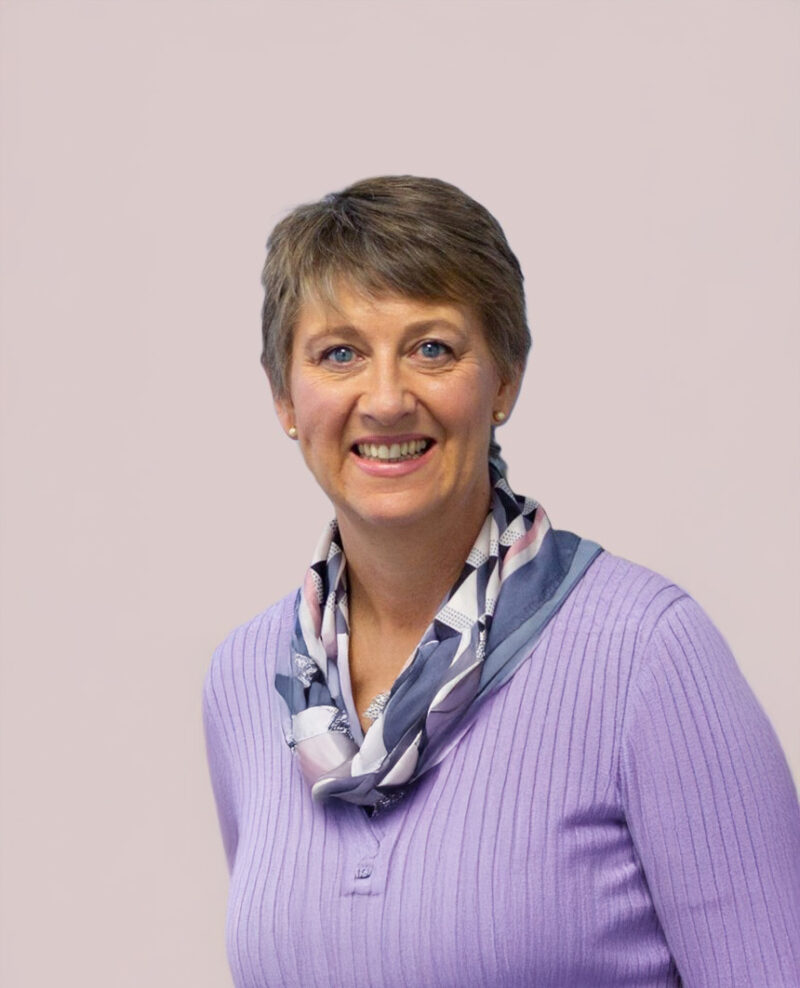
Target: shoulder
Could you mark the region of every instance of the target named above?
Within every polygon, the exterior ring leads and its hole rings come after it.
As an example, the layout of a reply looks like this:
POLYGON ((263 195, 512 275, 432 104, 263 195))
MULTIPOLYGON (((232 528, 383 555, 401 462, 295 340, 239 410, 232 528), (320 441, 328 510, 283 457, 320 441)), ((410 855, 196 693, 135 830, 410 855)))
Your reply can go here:
POLYGON ((589 566, 572 593, 565 611, 572 623, 579 622, 588 633, 597 634, 601 630, 635 636, 637 649, 645 645, 664 615, 680 602, 691 599, 683 588, 667 577, 649 568, 603 550, 589 566))
POLYGON ((723 635, 701 604, 675 582, 647 568, 603 551, 588 571, 582 583, 584 622, 603 644, 602 654, 607 662, 616 662, 621 674, 619 683, 624 692, 621 723, 623 745, 642 744, 644 738, 652 738, 658 751, 671 739, 677 725, 681 725, 682 742, 687 745, 690 734, 701 746, 712 743, 711 730, 725 723, 724 733, 740 729, 746 724, 751 737, 759 737, 766 745, 775 742, 774 733, 723 635))
POLYGON ((721 633, 702 606, 683 588, 668 578, 648 568, 604 551, 588 569, 579 589, 583 596, 583 611, 588 611, 596 631, 600 624, 608 634, 620 640, 626 639, 631 658, 630 671, 637 689, 643 690, 658 676, 667 674, 685 676, 698 672, 744 682, 735 660, 721 633))
POLYGON ((231 694, 242 681, 257 669, 271 679, 274 672, 275 657, 282 646, 288 647, 294 623, 294 614, 297 591, 293 591, 282 599, 231 631, 214 650, 204 683, 203 693, 205 706, 222 707, 226 694, 231 694))
POLYGON ((700 604, 682 586, 649 568, 604 551, 594 560, 568 599, 558 619, 561 640, 573 654, 592 655, 605 674, 611 673, 617 685, 622 717, 619 725, 624 737, 633 727, 647 725, 653 703, 666 703, 668 697, 680 695, 687 704, 707 703, 715 693, 723 692, 739 706, 750 707, 753 697, 724 637, 700 604))

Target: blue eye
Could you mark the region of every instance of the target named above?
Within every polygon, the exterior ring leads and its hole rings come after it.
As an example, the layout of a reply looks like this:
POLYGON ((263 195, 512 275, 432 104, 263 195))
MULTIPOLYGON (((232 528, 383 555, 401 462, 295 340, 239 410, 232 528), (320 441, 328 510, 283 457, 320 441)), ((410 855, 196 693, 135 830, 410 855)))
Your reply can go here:
POLYGON ((449 347, 438 341, 431 340, 423 342, 419 348, 419 353, 424 357, 430 359, 441 357, 449 352, 449 347))
POLYGON ((323 359, 339 364, 346 364, 353 361, 355 355, 353 349, 348 346, 341 345, 333 348, 323 355, 323 359))

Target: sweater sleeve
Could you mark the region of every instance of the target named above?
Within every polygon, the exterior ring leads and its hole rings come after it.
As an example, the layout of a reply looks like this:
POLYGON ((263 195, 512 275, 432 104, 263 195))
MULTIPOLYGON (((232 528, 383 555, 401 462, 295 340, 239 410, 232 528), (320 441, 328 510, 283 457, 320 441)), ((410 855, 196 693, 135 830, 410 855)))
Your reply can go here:
POLYGON ((800 985, 800 817, 794 784, 776 736, 720 634, 699 606, 690 597, 681 597, 662 614, 647 645, 630 696, 623 731, 620 770, 620 790, 627 821, 665 936, 683 981, 687 986, 760 985, 776 988, 800 985))
POLYGON ((225 720, 223 715, 225 695, 218 680, 218 656, 216 653, 204 683, 202 709, 208 765, 229 873, 232 871, 238 843, 236 784, 229 742, 224 726, 225 720))

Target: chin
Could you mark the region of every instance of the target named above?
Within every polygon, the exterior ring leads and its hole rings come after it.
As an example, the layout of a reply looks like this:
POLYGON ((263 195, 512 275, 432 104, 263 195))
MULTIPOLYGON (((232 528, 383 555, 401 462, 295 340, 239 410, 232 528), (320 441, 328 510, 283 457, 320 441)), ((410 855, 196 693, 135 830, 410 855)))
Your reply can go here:
POLYGON ((372 527, 384 527, 388 529, 396 529, 413 526, 435 517, 438 513, 435 505, 428 501, 421 503, 410 503, 410 499, 400 497, 395 499, 390 496, 379 499, 376 503, 365 504, 351 503, 341 505, 339 510, 351 519, 351 523, 372 527))

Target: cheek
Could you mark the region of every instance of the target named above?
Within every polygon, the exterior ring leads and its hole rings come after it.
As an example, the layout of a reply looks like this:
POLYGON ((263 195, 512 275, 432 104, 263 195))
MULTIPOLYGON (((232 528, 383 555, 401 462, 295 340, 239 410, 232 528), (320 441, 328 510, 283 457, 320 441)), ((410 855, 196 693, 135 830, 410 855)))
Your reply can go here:
POLYGON ((303 381, 295 384, 292 393, 295 413, 298 421, 298 425, 303 424, 306 428, 318 426, 325 423, 332 412, 330 400, 326 398, 324 390, 314 387, 312 382, 303 381))
POLYGON ((482 433, 484 424, 489 427, 495 394, 492 381, 477 375, 462 380, 457 388, 444 387, 437 393, 436 406, 442 422, 455 432, 476 432, 476 440, 482 433))

